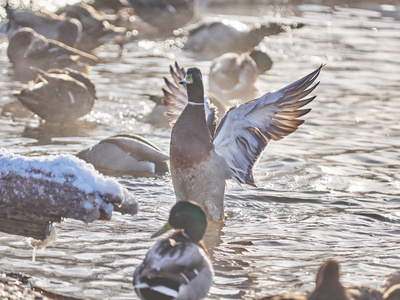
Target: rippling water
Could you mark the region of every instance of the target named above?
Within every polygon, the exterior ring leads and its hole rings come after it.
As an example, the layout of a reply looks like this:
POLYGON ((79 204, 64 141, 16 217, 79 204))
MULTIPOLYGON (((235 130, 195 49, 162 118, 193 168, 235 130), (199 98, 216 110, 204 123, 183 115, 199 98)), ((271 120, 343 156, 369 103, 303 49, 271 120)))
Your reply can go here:
MULTIPOLYGON (((291 291, 303 293, 313 288, 315 275, 320 264, 330 257, 341 261, 342 280, 346 285, 361 284, 380 287, 388 274, 400 268, 400 58, 400 23, 387 8, 383 11, 372 5, 368 9, 306 5, 291 7, 255 6, 204 11, 205 16, 218 15, 248 22, 275 20, 306 23, 304 28, 264 39, 263 44, 275 62, 273 68, 259 78, 257 85, 260 91, 276 90, 317 68, 322 63, 327 63, 320 76, 321 83, 315 93, 319 96, 309 105, 314 109, 304 117, 307 121, 297 132, 278 142, 271 142, 255 170, 257 188, 247 187, 241 188, 229 181, 226 196, 226 209, 228 217, 223 228, 209 233, 206 240, 216 273, 209 299, 247 299, 291 291)), ((115 214, 112 221, 86 225, 71 219, 57 225, 59 240, 44 251, 38 249, 36 262, 31 261, 32 251, 24 238, 0 233, 0 269, 21 272, 32 276, 39 287, 59 294, 87 299, 109 298, 114 299, 133 299, 135 295, 131 284, 132 274, 154 241, 148 238, 167 218, 169 210, 175 201, 171 178, 167 176, 159 179, 123 177, 117 179, 137 196, 141 211, 136 218, 115 214)), ((168 75, 168 65, 178 60, 183 67, 199 66, 207 75, 210 61, 195 61, 184 53, 162 42, 143 41, 127 44, 121 59, 116 56, 117 46, 109 44, 95 52, 109 62, 91 67, 91 77, 96 85, 99 99, 90 114, 68 127, 40 125, 38 118, 29 114, 5 113, 0 118, 0 145, 16 153, 33 156, 46 154, 75 153, 114 133, 127 132, 143 135, 168 152, 170 129, 156 127, 143 121, 154 105, 145 94, 159 94, 163 83, 162 77, 168 75)), ((22 84, 12 79, 12 71, 6 55, 7 42, 3 39, 0 44, 0 108, 12 101, 11 91, 20 89, 22 84)))

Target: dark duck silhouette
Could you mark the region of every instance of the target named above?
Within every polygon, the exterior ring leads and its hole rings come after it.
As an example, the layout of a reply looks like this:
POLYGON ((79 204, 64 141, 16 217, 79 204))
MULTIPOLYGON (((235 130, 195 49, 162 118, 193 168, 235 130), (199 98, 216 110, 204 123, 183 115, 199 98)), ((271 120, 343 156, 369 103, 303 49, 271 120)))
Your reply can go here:
POLYGON ((73 5, 69 5, 59 9, 57 12, 58 15, 64 15, 79 20, 82 25, 82 29, 80 41, 77 43, 76 47, 81 50, 86 52, 90 52, 99 46, 111 40, 117 36, 124 33, 126 30, 120 27, 116 27, 108 22, 101 13, 88 4, 83 3, 73 5))
POLYGON ((27 27, 23 27, 14 32, 10 38, 7 50, 8 57, 13 66, 16 78, 22 81, 32 80, 36 78, 37 72, 29 68, 33 66, 43 70, 58 68, 58 69, 67 68, 73 69, 82 72, 87 72, 87 62, 93 64, 98 61, 97 57, 78 50, 55 40, 48 39, 37 33, 32 29, 27 27))
POLYGON ((35 68, 32 68, 38 72, 38 76, 34 82, 30 82, 28 87, 24 88, 19 92, 14 93, 18 100, 25 106, 41 118, 51 123, 67 123, 75 120, 85 115, 90 112, 93 106, 96 96, 95 86, 85 74, 71 69, 54 69, 46 71, 35 68))
POLYGON ((5 34, 10 38, 15 31, 23 27, 27 27, 31 28, 36 32, 46 37, 46 38, 59 41, 69 46, 75 46, 79 40, 82 28, 81 24, 78 20, 71 18, 54 14, 46 14, 41 12, 37 12, 15 9, 11 8, 7 2, 5 8, 8 21, 1 27, 1 32, 5 34))
POLYGON ((207 224, 207 218, 201 207, 195 203, 188 201, 179 201, 172 207, 167 224, 151 237, 158 236, 172 228, 177 229, 174 233, 167 238, 158 241, 148 252, 143 262, 135 271, 133 277, 133 283, 135 291, 140 298, 149 300, 158 299, 169 299, 196 300, 205 298, 212 284, 213 278, 213 268, 201 241, 206 230, 207 224))
POLYGON ((157 28, 159 36, 168 36, 172 35, 173 31, 189 23, 197 13, 198 7, 197 0, 126 0, 134 9, 136 14, 145 22, 157 28))
POLYGON ((224 201, 225 181, 230 178, 241 184, 247 184, 255 186, 252 169, 270 140, 279 140, 297 130, 304 120, 298 120, 312 109, 299 109, 312 101, 315 97, 303 99, 313 91, 318 84, 312 85, 320 72, 322 66, 313 72, 299 80, 273 93, 268 93, 256 99, 231 108, 225 115, 216 129, 215 109, 205 99, 201 71, 196 68, 188 69, 186 78, 183 82, 187 88, 188 102, 179 116, 179 109, 174 116, 178 116, 171 133, 170 152, 170 168, 177 201, 190 199, 200 204, 206 212, 209 219, 216 222, 224 217, 224 201))

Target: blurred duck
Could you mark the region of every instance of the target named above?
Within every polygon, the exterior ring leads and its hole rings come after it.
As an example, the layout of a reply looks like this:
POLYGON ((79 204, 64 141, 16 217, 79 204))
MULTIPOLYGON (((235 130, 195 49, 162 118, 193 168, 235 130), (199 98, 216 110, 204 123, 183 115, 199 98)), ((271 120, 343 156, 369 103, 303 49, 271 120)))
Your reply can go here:
POLYGON ((300 24, 286 25, 278 23, 260 24, 248 25, 238 21, 223 19, 214 19, 202 22, 188 27, 188 37, 183 49, 191 51, 199 58, 204 59, 213 59, 225 53, 232 52, 241 54, 248 51, 256 46, 262 41, 264 37, 277 34, 286 30, 286 28, 299 28, 304 26, 300 24))
POLYGON ((80 39, 81 29, 81 24, 78 20, 63 16, 59 16, 55 14, 47 14, 40 12, 36 12, 14 9, 11 8, 7 2, 5 7, 7 14, 8 21, 4 24, 0 30, 3 34, 7 34, 9 39, 14 32, 22 27, 27 27, 31 28, 36 32, 46 37, 46 38, 59 41, 69 46, 75 46, 80 39))
POLYGON ((136 135, 128 134, 120 134, 108 138, 101 141, 95 145, 77 154, 78 157, 89 163, 93 164, 96 169, 103 173, 113 175, 118 175, 127 174, 135 176, 149 176, 162 175, 169 171, 168 164, 169 156, 156 146, 144 138, 136 135))
POLYGON ((105 20, 104 16, 91 6, 84 3, 80 3, 75 5, 69 5, 58 10, 57 15, 64 15, 79 20, 82 25, 82 29, 81 38, 76 47, 83 51, 89 52, 119 35, 124 33, 125 29, 120 27, 116 27, 105 20))
POLYGON ((360 300, 382 300, 382 298, 383 294, 379 291, 373 288, 366 286, 352 286, 347 288, 348 293, 353 297, 349 299, 360 300))
POLYGON ((353 286, 346 288, 340 283, 339 264, 336 260, 328 260, 319 269, 316 279, 316 289, 308 296, 307 300, 399 300, 400 290, 400 285, 392 285, 396 282, 387 283, 382 292, 370 287, 364 286, 353 286))
POLYGON ((233 53, 227 53, 213 60, 213 61, 210 67, 209 80, 209 88, 211 93, 215 95, 220 99, 225 100, 240 99, 243 101, 254 99, 257 90, 254 85, 258 75, 271 68, 272 62, 268 55, 266 53, 259 50, 252 50, 251 52, 239 54, 233 53))
POLYGON ((39 74, 34 82, 30 82, 29 86, 14 94, 25 106, 40 117, 48 122, 55 123, 67 123, 75 120, 85 115, 91 111, 96 97, 95 87, 88 77, 84 73, 69 69, 54 69, 45 71, 32 67, 39 74))
POLYGON ((91 5, 97 10, 113 11, 114 13, 121 9, 125 8, 127 4, 123 4, 120 0, 95 0, 93 1, 92 1, 91 5))
POLYGON ((13 65, 16 77, 20 80, 24 81, 36 79, 37 71, 30 69, 30 65, 43 70, 47 70, 53 68, 69 68, 83 72, 87 72, 87 64, 79 60, 93 63, 99 60, 94 56, 75 49, 55 40, 50 40, 41 35, 36 33, 33 29, 26 27, 18 29, 10 38, 7 53, 10 61, 13 65))
POLYGON ((344 288, 340 281, 339 267, 339 263, 334 260, 328 260, 321 266, 317 274, 316 281, 316 286, 314 291, 308 296, 308 300, 354 300, 350 293, 344 288))
POLYGON ((400 298, 400 271, 396 271, 398 272, 395 272, 389 276, 388 277, 386 283, 382 289, 383 293, 383 300, 399 300, 400 298))
POLYGON ((169 1, 161 0, 127 0, 128 3, 134 8, 135 12, 142 20, 158 29, 158 36, 167 36, 172 35, 173 31, 189 23, 197 13, 198 7, 197 0, 167 0, 169 1))
POLYGON ((170 299, 193 300, 202 299, 206 297, 213 280, 213 268, 201 240, 206 230, 207 224, 207 219, 205 214, 201 207, 192 202, 186 201, 180 201, 175 204, 171 210, 168 223, 151 237, 156 237, 172 228, 177 229, 174 233, 167 238, 158 241, 148 252, 143 262, 135 271, 133 277, 133 283, 135 291, 140 298, 149 300, 158 299, 170 299))
POLYGON ((316 287, 314 291, 308 295, 308 297, 302 295, 288 294, 284 294, 265 297, 260 300, 400 300, 400 272, 392 274, 388 279, 385 286, 383 288, 383 292, 377 290, 373 288, 365 286, 354 286, 346 288, 340 283, 339 264, 336 260, 328 260, 319 269, 316 279, 316 287))
POLYGON ((255 186, 252 169, 270 140, 279 140, 297 130, 304 120, 297 119, 308 113, 312 109, 299 109, 312 101, 315 97, 303 99, 313 91, 318 84, 312 85, 320 73, 322 66, 313 72, 299 80, 273 93, 268 93, 256 99, 237 106, 231 107, 224 116, 216 130, 215 111, 204 99, 204 92, 201 71, 196 68, 188 69, 185 80, 181 82, 186 84, 188 98, 188 102, 176 121, 171 133, 170 156, 170 168, 175 192, 178 201, 186 199, 190 199, 200 204, 206 212, 209 219, 216 222, 224 218, 224 201, 225 181, 230 178, 238 182, 255 186))

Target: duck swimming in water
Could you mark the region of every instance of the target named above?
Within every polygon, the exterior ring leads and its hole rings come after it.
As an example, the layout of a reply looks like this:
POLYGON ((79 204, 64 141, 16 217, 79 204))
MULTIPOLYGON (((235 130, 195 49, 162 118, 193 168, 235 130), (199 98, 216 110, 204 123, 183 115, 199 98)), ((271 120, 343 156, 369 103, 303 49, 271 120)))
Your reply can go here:
POLYGON ((93 164, 95 168, 105 174, 118 175, 127 174, 135 176, 151 176, 162 175, 169 171, 168 164, 169 156, 156 146, 145 138, 131 134, 120 134, 105 139, 93 146, 78 153, 77 156, 89 163, 93 164))
POLYGON ((10 38, 15 31, 23 27, 29 27, 39 34, 44 36, 48 39, 57 40, 69 46, 74 47, 78 42, 80 38, 82 27, 80 22, 76 19, 63 16, 58 16, 55 14, 46 14, 41 12, 37 12, 15 9, 11 8, 7 2, 5 8, 8 21, 3 25, 0 31, 5 34, 10 38))
POLYGON ((127 31, 123 28, 114 26, 107 21, 103 15, 90 5, 85 3, 79 3, 74 5, 69 5, 59 9, 57 12, 58 15, 62 15, 79 20, 82 25, 82 29, 80 41, 77 43, 76 47, 81 50, 86 52, 90 52, 99 46, 111 40, 117 36, 127 31))
POLYGON ((271 68, 272 62, 268 55, 263 51, 253 49, 252 51, 240 54, 234 53, 227 53, 220 56, 213 60, 210 67, 209 80, 209 89, 212 94, 224 101, 239 99, 242 101, 246 101, 254 99, 257 90, 254 85, 259 74, 261 74, 271 68))
POLYGON ((163 0, 126 0, 134 9, 135 12, 142 20, 156 28, 158 32, 158 36, 168 36, 172 35, 173 31, 187 24, 196 16, 198 8, 197 0, 171 0, 167 1, 163 0))
POLYGON ((31 68, 38 72, 38 76, 34 82, 30 82, 28 87, 24 88, 19 92, 13 94, 25 106, 40 117, 48 122, 61 124, 71 122, 85 115, 90 112, 94 104, 96 97, 96 91, 94 85, 86 75, 80 72, 69 69, 53 69, 46 71, 41 70, 37 68, 31 68))
POLYGON ((216 129, 215 110, 205 100, 201 71, 196 68, 188 69, 186 78, 183 82, 187 88, 188 102, 176 121, 171 133, 170 152, 170 167, 175 193, 178 201, 190 199, 200 204, 206 212, 209 219, 216 222, 224 218, 224 203, 225 181, 230 178, 239 183, 243 183, 255 186, 252 169, 270 140, 279 140, 297 130, 304 121, 297 119, 308 113, 311 109, 299 109, 312 101, 316 96, 304 99, 308 95, 315 89, 318 84, 312 85, 320 73, 322 66, 313 72, 299 80, 273 93, 267 93, 259 98, 231 108, 225 115, 216 129))
POLYGON ((304 24, 297 24, 287 25, 279 23, 258 24, 248 25, 239 21, 215 18, 203 21, 187 28, 187 39, 183 48, 192 52, 197 58, 206 59, 213 59, 228 52, 232 52, 240 54, 248 51, 256 46, 267 36, 278 34, 285 31, 288 28, 301 28, 304 24))
POLYGON ((196 300, 205 298, 213 281, 213 268, 201 241, 206 230, 207 226, 207 218, 201 207, 195 203, 188 201, 180 201, 175 204, 171 210, 168 223, 151 237, 156 237, 172 228, 177 229, 174 233, 167 238, 158 241, 148 252, 143 262, 135 271, 133 277, 133 284, 136 292, 140 299, 152 300, 155 299, 167 299, 196 300))
POLYGON ((97 57, 75 49, 55 40, 48 39, 37 33, 32 29, 27 27, 23 27, 14 32, 10 37, 7 52, 10 61, 13 65, 15 76, 18 80, 25 81, 36 79, 37 72, 29 67, 33 66, 43 70, 68 68, 87 73, 87 64, 84 62, 94 63, 98 61, 97 57))

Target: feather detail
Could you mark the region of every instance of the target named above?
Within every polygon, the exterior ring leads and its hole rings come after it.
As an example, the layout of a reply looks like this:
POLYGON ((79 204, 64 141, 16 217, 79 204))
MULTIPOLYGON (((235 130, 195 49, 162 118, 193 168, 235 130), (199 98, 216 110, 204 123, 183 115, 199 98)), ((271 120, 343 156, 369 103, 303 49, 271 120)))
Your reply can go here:
POLYGON ((217 154, 225 159, 232 172, 231 178, 240 183, 244 183, 255 186, 252 169, 270 140, 279 140, 297 130, 304 120, 296 119, 308 113, 312 109, 299 109, 315 99, 315 96, 302 100, 314 90, 319 83, 312 85, 318 76, 323 65, 321 65, 318 69, 299 80, 273 93, 268 93, 255 100, 250 101, 239 106, 232 107, 226 114, 222 120, 217 130, 213 143, 217 154))
POLYGON ((198 245, 194 243, 186 241, 179 231, 169 238, 158 241, 150 250, 147 254, 143 264, 134 272, 134 287, 137 293, 144 299, 169 299, 177 297, 188 289, 193 289, 192 283, 196 286, 203 284, 209 288, 212 279, 212 267, 205 261, 206 255, 203 249, 198 245), (201 283, 197 282, 201 279, 201 283))

